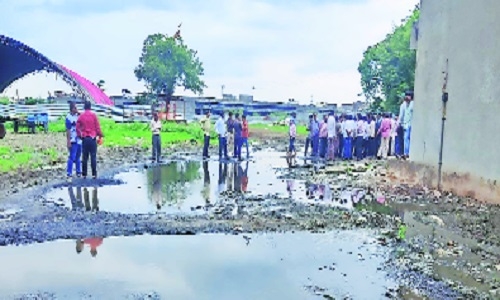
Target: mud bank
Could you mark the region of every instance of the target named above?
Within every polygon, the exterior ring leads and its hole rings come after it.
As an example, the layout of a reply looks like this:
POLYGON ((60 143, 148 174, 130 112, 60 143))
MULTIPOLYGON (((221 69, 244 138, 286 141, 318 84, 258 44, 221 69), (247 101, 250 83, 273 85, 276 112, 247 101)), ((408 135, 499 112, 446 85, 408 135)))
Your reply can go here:
MULTIPOLYGON (((167 172, 188 176, 170 179, 166 174, 160 182, 165 182, 166 186, 154 187, 155 171, 197 155, 195 151, 170 156, 163 166, 144 166, 148 153, 116 168, 102 172, 99 180, 74 181, 70 184, 60 181, 21 190, 2 202, 2 211, 0 215, 0 245, 7 246, 41 243, 49 241, 101 237, 149 235, 190 235, 220 233, 240 236, 259 233, 307 232, 322 233, 338 230, 372 229, 372 238, 390 254, 385 267, 400 285, 387 291, 387 297, 404 298, 405 293, 421 295, 434 299, 454 299, 458 297, 477 299, 495 299, 498 286, 497 279, 500 274, 498 227, 489 225, 498 221, 498 207, 483 205, 474 200, 393 182, 389 177, 385 164, 373 161, 357 163, 337 162, 329 164, 298 160, 296 165, 290 168, 280 153, 268 148, 247 162, 198 162, 192 180, 185 171, 167 172), (125 213, 119 206, 108 206, 114 201, 136 204, 145 198, 144 209, 139 212, 125 213), (156 209, 155 191, 175 191, 176 201, 161 202, 161 209, 156 209), (74 206, 67 189, 87 189, 88 200, 78 199, 82 203, 74 206), (407 235, 404 241, 395 240, 402 221, 408 225, 407 235), (132 172, 140 177, 119 177, 132 172), (179 196, 178 192, 186 189, 191 193, 179 196), (245 171, 246 163, 251 166, 245 171), (141 177, 144 181, 133 179, 141 177), (245 179, 247 188, 243 189, 245 179)), ((255 150, 266 148, 257 144, 255 150)))

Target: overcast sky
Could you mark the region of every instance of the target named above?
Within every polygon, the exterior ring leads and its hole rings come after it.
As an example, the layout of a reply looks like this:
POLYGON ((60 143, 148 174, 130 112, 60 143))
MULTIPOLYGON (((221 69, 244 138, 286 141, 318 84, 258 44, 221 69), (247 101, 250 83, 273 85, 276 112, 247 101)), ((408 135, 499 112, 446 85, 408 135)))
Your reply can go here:
MULTIPOLYGON (((121 88, 129 88, 133 93, 143 91, 145 86, 134 77, 133 70, 138 63, 143 41, 148 34, 159 32, 173 34, 182 21, 182 35, 188 46, 197 50, 205 68, 206 96, 221 96, 221 86, 225 85, 224 93, 251 94, 258 100, 282 101, 291 98, 308 104, 312 95, 315 101, 342 103, 358 100, 361 90, 357 66, 366 47, 379 41, 410 12, 419 0, 272 0, 191 0, 187 1, 165 0, 1 0, 0 32, 23 42, 44 54, 51 60, 66 66, 94 82, 104 78, 108 95, 120 94, 121 88)), ((69 88, 52 75, 35 75, 14 83, 5 93, 12 96, 18 88, 21 96, 47 96, 47 91, 69 88)), ((192 95, 178 88, 176 94, 192 95)))

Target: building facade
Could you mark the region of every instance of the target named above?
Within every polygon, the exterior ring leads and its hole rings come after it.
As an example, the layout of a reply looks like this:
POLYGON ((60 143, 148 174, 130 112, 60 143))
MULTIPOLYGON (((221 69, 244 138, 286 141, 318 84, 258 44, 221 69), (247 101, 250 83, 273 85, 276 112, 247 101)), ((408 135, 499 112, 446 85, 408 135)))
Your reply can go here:
POLYGON ((412 172, 419 170, 421 179, 429 184, 436 185, 441 139, 443 85, 447 73, 446 91, 449 95, 444 132, 442 159, 442 188, 500 203, 500 151, 500 120, 498 116, 500 109, 500 22, 500 0, 421 0, 421 13, 418 26, 417 63, 415 85, 415 98, 410 153, 411 162, 426 167, 426 171, 416 168, 412 172))

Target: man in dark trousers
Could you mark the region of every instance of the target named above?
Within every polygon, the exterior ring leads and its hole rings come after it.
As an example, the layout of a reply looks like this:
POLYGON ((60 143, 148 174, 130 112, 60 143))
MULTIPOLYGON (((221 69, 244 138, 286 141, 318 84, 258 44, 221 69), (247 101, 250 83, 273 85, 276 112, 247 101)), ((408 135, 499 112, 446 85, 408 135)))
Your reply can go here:
POLYGON ((92 176, 94 180, 97 176, 97 139, 101 139, 103 136, 100 125, 99 121, 95 113, 91 111, 91 104, 89 100, 84 103, 84 111, 79 117, 77 121, 77 127, 76 125, 77 135, 82 139, 82 175, 84 179, 87 177, 88 163, 89 155, 91 162, 91 166, 92 176))

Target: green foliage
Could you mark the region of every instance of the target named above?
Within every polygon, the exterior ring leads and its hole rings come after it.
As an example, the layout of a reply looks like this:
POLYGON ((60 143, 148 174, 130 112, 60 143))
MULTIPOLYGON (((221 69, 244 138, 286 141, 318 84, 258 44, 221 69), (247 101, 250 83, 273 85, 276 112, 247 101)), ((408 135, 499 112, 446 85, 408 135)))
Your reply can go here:
MULTIPOLYGON (((132 123, 116 123, 113 119, 99 117, 101 128, 105 137, 103 146, 119 146, 123 147, 132 146, 140 146, 146 148, 151 147, 151 134, 149 124, 136 122, 132 123)), ((200 143, 203 135, 201 128, 196 123, 188 124, 179 124, 175 122, 165 122, 163 126, 161 135, 162 145, 165 146, 186 141, 194 140, 200 143)), ((65 118, 61 118, 54 122, 49 124, 49 131, 54 132, 65 132, 65 118)))
POLYGON ((10 102, 9 98, 5 96, 1 96, 0 99, 0 105, 6 105, 10 104, 10 102))
POLYGON ((400 26, 395 27, 392 33, 388 34, 384 40, 374 45, 367 48, 363 55, 363 59, 358 66, 358 70, 361 75, 361 83, 366 99, 371 102, 371 110, 383 110, 397 112, 402 96, 406 90, 413 89, 414 84, 416 61, 416 50, 410 50, 410 40, 414 22, 418 20, 420 13, 418 4, 412 14, 406 18, 400 26))
POLYGON ((192 161, 190 162, 173 162, 159 168, 155 168, 148 170, 147 174, 148 190, 149 197, 151 201, 160 200, 161 206, 178 204, 183 202, 187 198, 189 189, 187 189, 186 185, 200 178, 200 162, 192 161), (159 199, 155 199, 154 192, 159 193, 159 199), (180 170, 178 164, 185 164, 185 167, 180 170))
POLYGON ((180 36, 168 37, 167 35, 158 33, 158 34, 149 35, 144 42, 141 56, 139 60, 139 65, 135 68, 134 73, 139 81, 144 81, 151 92, 167 95, 167 100, 170 100, 175 91, 176 87, 184 87, 185 90, 189 90, 197 94, 202 94, 203 90, 206 86, 204 82, 200 77, 205 74, 202 63, 197 56, 197 52, 187 47, 180 36))
POLYGON ((42 98, 35 98, 29 97, 25 99, 24 102, 25 105, 31 105, 42 104, 47 103, 47 100, 42 98))

